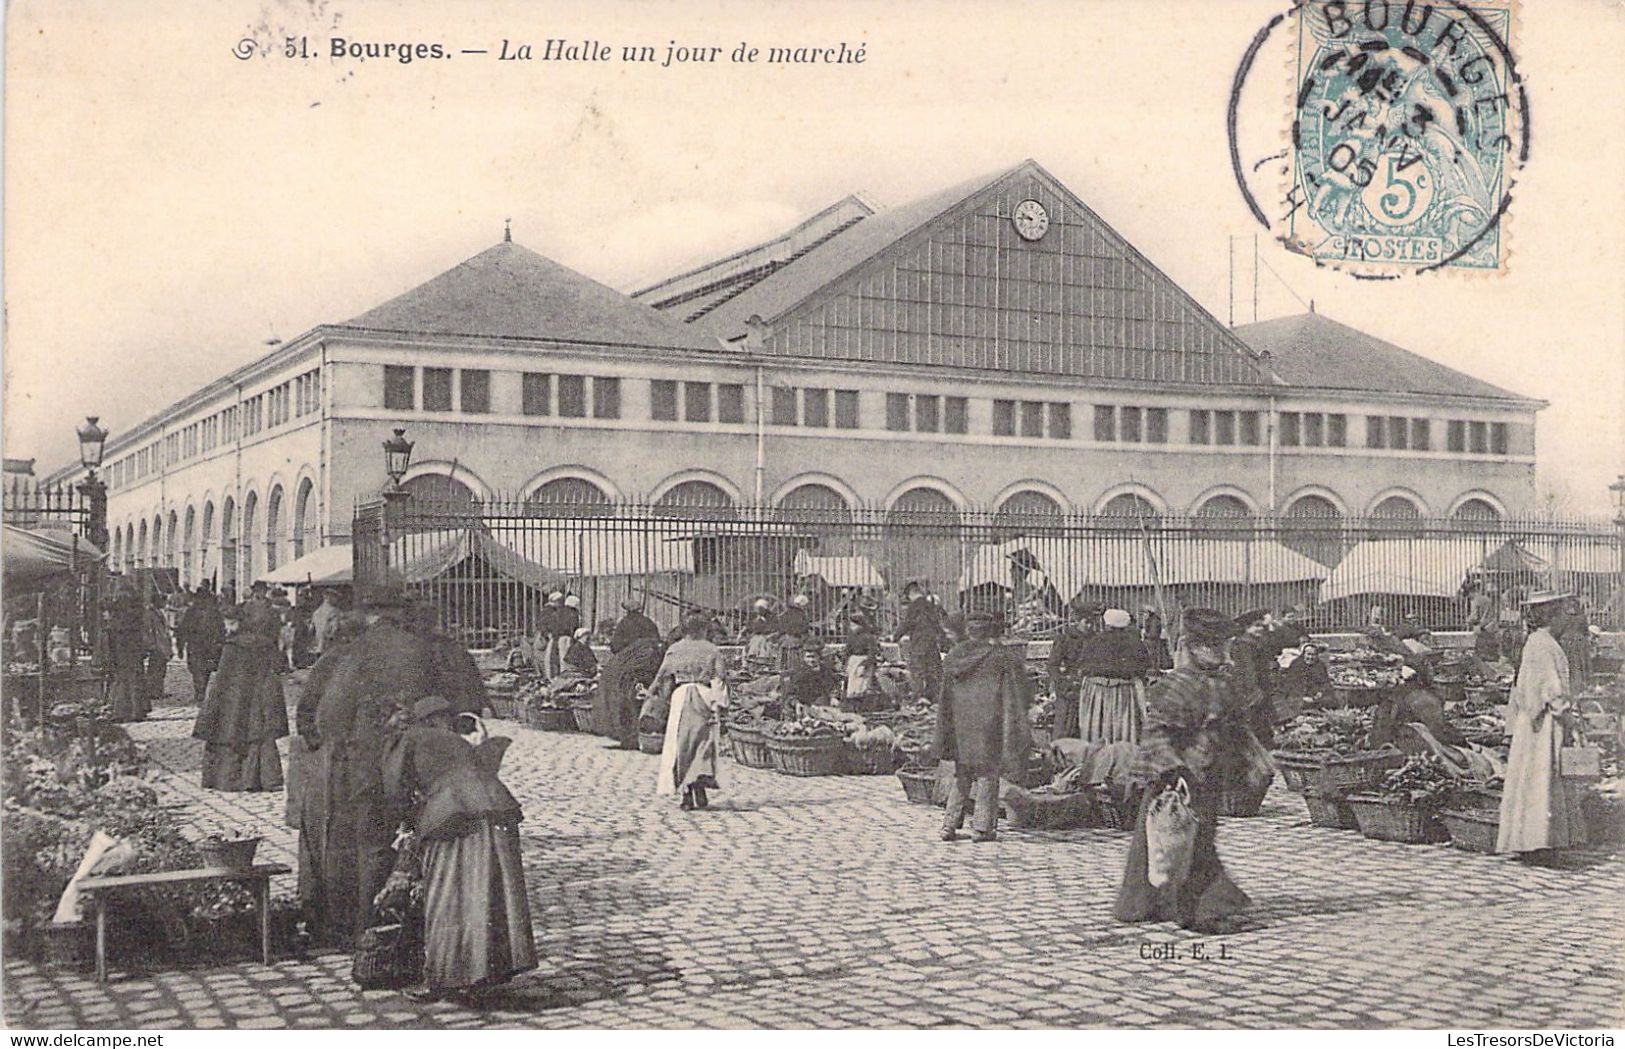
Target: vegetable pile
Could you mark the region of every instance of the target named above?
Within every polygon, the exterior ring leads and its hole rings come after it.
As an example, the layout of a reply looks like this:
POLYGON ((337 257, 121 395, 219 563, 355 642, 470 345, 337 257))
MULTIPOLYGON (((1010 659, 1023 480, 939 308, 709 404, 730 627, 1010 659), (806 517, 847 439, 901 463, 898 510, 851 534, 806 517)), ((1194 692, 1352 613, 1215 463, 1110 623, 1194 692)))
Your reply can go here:
POLYGON ((1334 756, 1347 757, 1368 751, 1374 713, 1369 709, 1349 709, 1329 708, 1309 712, 1292 719, 1277 731, 1275 743, 1279 749, 1291 751, 1331 752, 1334 756))

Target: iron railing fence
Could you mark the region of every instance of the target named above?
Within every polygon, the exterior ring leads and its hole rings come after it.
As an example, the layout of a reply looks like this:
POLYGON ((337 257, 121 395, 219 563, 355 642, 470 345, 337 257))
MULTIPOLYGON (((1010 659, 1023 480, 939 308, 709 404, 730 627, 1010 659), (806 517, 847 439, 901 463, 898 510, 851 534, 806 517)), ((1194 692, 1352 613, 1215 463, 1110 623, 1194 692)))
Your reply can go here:
POLYGON ((1169 621, 1190 607, 1302 609, 1314 631, 1361 628, 1376 605, 1394 622, 1414 612, 1434 631, 1465 628, 1475 587, 1491 595, 1491 609, 1511 608, 1530 589, 1556 587, 1579 594, 1596 622, 1619 627, 1624 573, 1620 531, 1613 523, 1577 520, 1224 517, 1117 517, 962 508, 914 509, 649 504, 632 502, 434 501, 400 495, 358 508, 353 533, 356 584, 363 588, 394 579, 434 606, 443 623, 474 646, 531 632, 550 592, 576 594, 584 624, 597 627, 618 617, 622 600, 637 600, 664 629, 675 625, 686 611, 705 611, 735 631, 759 597, 780 606, 796 593, 810 596, 809 616, 826 632, 839 634, 851 609, 869 607, 886 633, 897 619, 906 582, 920 580, 948 609, 993 608, 1002 611, 1019 634, 1046 637, 1090 601, 1133 610, 1156 609, 1169 621))

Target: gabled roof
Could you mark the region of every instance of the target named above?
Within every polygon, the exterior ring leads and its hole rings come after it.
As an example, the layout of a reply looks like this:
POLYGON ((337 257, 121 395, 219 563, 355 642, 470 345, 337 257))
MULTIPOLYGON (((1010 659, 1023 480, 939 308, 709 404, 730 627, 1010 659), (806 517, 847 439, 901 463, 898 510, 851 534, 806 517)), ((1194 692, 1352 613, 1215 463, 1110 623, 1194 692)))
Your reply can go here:
POLYGON ((1271 354, 1269 365, 1285 385, 1307 389, 1333 389, 1534 401, 1433 361, 1425 357, 1313 312, 1235 327, 1234 333, 1256 352, 1271 354))
POLYGON ((781 267, 696 320, 693 325, 722 338, 735 338, 747 330, 746 322, 752 315, 771 321, 981 189, 1030 163, 1025 163, 971 179, 899 207, 881 211, 849 225, 785 267, 781 267))
POLYGON ((624 294, 512 242, 504 241, 397 297, 338 326, 441 335, 489 336, 612 345, 717 350, 716 342, 624 294))

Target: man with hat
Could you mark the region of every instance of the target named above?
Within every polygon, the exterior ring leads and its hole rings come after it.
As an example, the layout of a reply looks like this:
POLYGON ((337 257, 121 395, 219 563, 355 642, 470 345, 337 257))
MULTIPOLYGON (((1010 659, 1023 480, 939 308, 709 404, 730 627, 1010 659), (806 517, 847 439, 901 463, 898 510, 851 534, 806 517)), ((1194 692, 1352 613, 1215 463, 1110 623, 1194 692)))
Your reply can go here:
POLYGON ((937 715, 935 748, 940 760, 955 762, 941 834, 943 841, 956 841, 965 817, 967 799, 974 801, 973 829, 976 842, 995 841, 999 805, 999 779, 1023 777, 1032 743, 1028 710, 1033 694, 1022 658, 997 641, 1004 627, 997 612, 973 612, 967 619, 970 637, 950 650, 944 664, 944 679, 937 715))
POLYGON ((1113 915, 1122 922, 1174 921, 1186 928, 1211 933, 1227 918, 1250 908, 1251 901, 1226 874, 1215 848, 1219 797, 1226 790, 1265 785, 1274 773, 1267 754, 1249 729, 1249 703, 1236 694, 1226 670, 1228 644, 1238 630, 1232 619, 1212 609, 1190 609, 1183 614, 1181 643, 1188 657, 1184 665, 1162 676, 1149 692, 1141 741, 1130 778, 1139 793, 1139 813, 1113 915), (1197 821, 1189 872, 1153 887, 1148 876, 1147 816, 1153 802, 1164 790, 1182 785, 1197 821))
POLYGON ((613 630, 609 646, 612 653, 619 653, 638 640, 647 639, 659 640, 660 634, 658 626, 642 612, 642 601, 629 597, 621 602, 623 614, 613 630))
POLYGON ((940 608, 930 600, 924 585, 918 580, 908 582, 904 589, 905 606, 897 627, 896 633, 909 673, 914 696, 934 701, 940 696, 942 680, 942 654, 947 646, 947 637, 943 628, 940 608))
POLYGON ((778 641, 781 674, 788 675, 800 665, 800 653, 807 640, 811 629, 806 610, 811 601, 806 594, 795 594, 788 608, 775 619, 774 628, 778 641))
POLYGON ((547 603, 538 614, 536 621, 536 630, 533 645, 533 662, 546 678, 551 678, 550 657, 559 634, 561 614, 565 611, 564 602, 565 594, 561 591, 553 591, 548 596, 547 603))
POLYGON ((1543 861, 1556 849, 1585 844, 1586 835, 1576 792, 1562 776, 1558 758, 1566 741, 1565 723, 1571 709, 1573 692, 1568 659, 1560 641, 1577 620, 1570 610, 1571 593, 1542 590, 1529 593, 1525 612, 1534 628, 1523 646, 1517 677, 1509 697, 1506 722, 1512 738, 1505 770, 1496 852, 1517 854, 1521 860, 1543 861))

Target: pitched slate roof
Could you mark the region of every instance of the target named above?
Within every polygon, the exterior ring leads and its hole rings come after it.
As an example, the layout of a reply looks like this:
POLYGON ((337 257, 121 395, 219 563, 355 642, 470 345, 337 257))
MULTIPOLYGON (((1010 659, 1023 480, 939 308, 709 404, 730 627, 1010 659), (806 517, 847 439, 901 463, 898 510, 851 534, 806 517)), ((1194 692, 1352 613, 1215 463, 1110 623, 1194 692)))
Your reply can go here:
POLYGON ((905 205, 873 214, 849 225, 788 264, 778 268, 743 291, 721 303, 694 321, 694 326, 724 339, 742 335, 747 329, 746 322, 753 314, 769 322, 863 263, 980 190, 1027 164, 1020 164, 957 184, 905 205))
POLYGON ((683 349, 719 349, 716 341, 609 287, 519 245, 504 241, 393 299, 344 323, 343 327, 435 334, 485 336, 683 349))
POLYGON ((1437 363, 1425 357, 1313 312, 1235 327, 1234 333, 1256 352, 1272 354, 1269 366, 1285 385, 1302 388, 1374 391, 1528 401, 1532 400, 1437 363))

